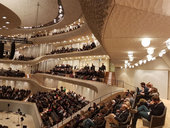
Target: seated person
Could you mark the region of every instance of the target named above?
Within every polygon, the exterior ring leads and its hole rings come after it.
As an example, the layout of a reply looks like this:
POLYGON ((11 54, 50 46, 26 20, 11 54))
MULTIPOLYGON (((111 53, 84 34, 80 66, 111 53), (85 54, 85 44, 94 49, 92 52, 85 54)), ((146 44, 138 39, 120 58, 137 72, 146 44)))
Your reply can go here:
POLYGON ((105 117, 106 123, 106 127, 104 128, 110 128, 110 124, 115 124, 113 125, 119 126, 121 123, 126 121, 129 115, 129 113, 128 106, 126 104, 122 104, 121 108, 119 108, 121 109, 117 111, 116 114, 112 114, 114 113, 108 115, 108 116, 105 117))
POLYGON ((134 104, 138 103, 141 98, 147 99, 149 95, 149 90, 146 86, 144 82, 141 82, 140 85, 141 85, 141 89, 137 88, 137 90, 136 103, 134 104))
POLYGON ((133 121, 132 119, 132 124, 131 128, 136 128, 136 123, 138 119, 138 118, 142 117, 148 120, 149 122, 150 120, 152 115, 157 116, 158 116, 162 115, 165 108, 164 104, 163 103, 162 101, 161 103, 159 96, 155 95, 157 96, 153 96, 152 99, 151 103, 150 101, 149 108, 151 109, 148 109, 145 105, 141 105, 141 106, 137 108, 137 112, 134 116, 133 121))

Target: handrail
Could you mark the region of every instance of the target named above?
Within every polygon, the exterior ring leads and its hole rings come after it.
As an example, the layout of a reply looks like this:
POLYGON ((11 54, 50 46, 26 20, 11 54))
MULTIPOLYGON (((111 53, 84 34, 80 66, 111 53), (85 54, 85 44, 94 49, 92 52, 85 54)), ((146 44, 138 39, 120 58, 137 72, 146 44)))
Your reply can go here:
MULTIPOLYGON (((23 64, 21 65, 25 64, 29 64, 32 65, 36 64, 45 60, 57 58, 72 57, 76 56, 76 57, 84 55, 85 56, 89 55, 89 53, 91 53, 90 55, 96 55, 96 50, 97 52, 102 48, 101 45, 96 46, 98 47, 89 50, 78 52, 79 51, 73 52, 72 52, 73 54, 68 53, 56 54, 46 55, 40 56, 36 58, 33 60, 27 61, 11 60, 6 60, 0 59, 0 63, 8 63, 19 64, 23 64)), ((105 55, 102 53, 100 54, 98 55, 105 55)))
MULTIPOLYGON (((67 123, 71 120, 73 119, 73 116, 74 117, 78 114, 80 114, 80 111, 85 110, 87 110, 90 106, 91 108, 91 106, 95 101, 96 104, 101 103, 101 101, 109 97, 108 95, 112 96, 114 94, 117 92, 121 92, 118 90, 114 90, 116 91, 110 92, 95 99, 91 101, 90 102, 90 103, 77 112, 72 115, 71 116, 71 117, 69 117, 65 119, 64 119, 59 123, 53 126, 52 128, 58 128, 62 126, 62 125, 67 123)), ((123 89, 125 86, 125 84, 132 87, 136 90, 136 87, 133 85, 127 83, 122 80, 115 80, 117 83, 122 82, 123 82, 123 89)))
POLYGON ((65 119, 64 119, 59 123, 53 126, 52 128, 58 128, 62 126, 62 125, 67 123, 71 120, 78 114, 80 114, 80 111, 85 110, 87 110, 90 106, 91 108, 91 105, 95 102, 97 104, 101 102, 103 100, 109 97, 109 94, 111 96, 116 93, 120 92, 120 90, 116 90, 112 92, 110 92, 104 95, 89 102, 89 104, 84 107, 80 110, 72 115, 70 116, 72 117, 69 117, 65 119))
POLYGON ((115 85, 119 86, 120 82, 122 83, 122 87, 125 88, 125 85, 129 86, 135 89, 137 87, 135 86, 130 84, 122 80, 114 80, 115 84, 115 85))

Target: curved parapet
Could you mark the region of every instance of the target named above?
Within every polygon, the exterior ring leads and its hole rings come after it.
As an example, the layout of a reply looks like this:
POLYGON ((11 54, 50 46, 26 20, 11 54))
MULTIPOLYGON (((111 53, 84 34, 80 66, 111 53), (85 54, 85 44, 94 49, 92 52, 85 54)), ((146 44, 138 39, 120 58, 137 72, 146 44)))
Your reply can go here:
MULTIPOLYGON (((74 78, 65 77, 53 75, 46 74, 40 73, 38 73, 31 76, 35 77, 32 79, 37 78, 41 81, 44 81, 46 77, 47 78, 48 78, 52 79, 66 82, 78 85, 79 86, 83 86, 91 89, 95 91, 96 92, 96 96, 93 98, 95 99, 107 94, 110 92, 119 91, 123 91, 124 89, 119 87, 111 86, 108 85, 102 82, 98 82, 89 80, 85 80, 74 78)), ((76 93, 78 93, 77 91, 76 93)))
POLYGON ((50 88, 43 86, 39 83, 36 81, 32 79, 27 78, 9 77, 0 76, 0 81, 1 79, 2 84, 4 84, 3 81, 7 81, 12 82, 13 80, 14 84, 14 87, 23 88, 31 90, 32 93, 36 93, 38 91, 49 91, 53 89, 51 88, 50 88))
POLYGON ((10 63, 15 64, 26 65, 28 64, 33 65, 45 60, 58 58, 71 57, 87 56, 92 55, 105 55, 105 53, 101 45, 100 45, 95 48, 91 50, 84 51, 78 52, 66 53, 58 54, 46 55, 38 57, 36 59, 28 61, 24 61, 12 60, 5 60, 1 59, 0 62, 1 63, 7 63, 12 64, 10 63))

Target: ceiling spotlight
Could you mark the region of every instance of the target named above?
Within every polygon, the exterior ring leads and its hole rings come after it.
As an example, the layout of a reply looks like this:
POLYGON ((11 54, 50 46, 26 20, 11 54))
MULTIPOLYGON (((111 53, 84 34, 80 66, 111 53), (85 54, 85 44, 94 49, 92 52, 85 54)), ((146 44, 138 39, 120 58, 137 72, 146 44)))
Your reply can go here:
POLYGON ((6 24, 10 24, 10 22, 5 22, 6 24))
POLYGON ((160 58, 161 57, 166 53, 166 50, 164 49, 160 51, 162 52, 159 53, 160 58))
POLYGON ((152 55, 147 55, 147 60, 150 61, 152 60, 152 55))
POLYGON ((163 53, 161 54, 166 54, 166 50, 164 49, 160 51, 163 53))
POLYGON ((141 59, 139 62, 140 66, 143 62, 141 59))
POLYGON ((143 60, 143 63, 146 64, 147 60, 143 60))
POLYGON ((134 68, 134 65, 132 65, 132 68, 134 68))
POLYGON ((143 38, 141 42, 142 46, 144 47, 148 47, 150 44, 150 38, 143 38))
POLYGON ((128 54, 129 57, 133 57, 133 52, 131 51, 129 51, 128 54))
POLYGON ((53 20, 55 24, 57 21, 55 18, 54 20, 53 20))
POLYGON ((166 45, 169 50, 170 50, 170 40, 169 38, 166 42, 166 45))
POLYGON ((138 63, 135 63, 135 66, 138 66, 138 63))
POLYGON ((147 53, 150 55, 154 53, 154 48, 153 47, 149 47, 148 49, 147 47, 147 53))
POLYGON ((7 26, 2 26, 4 28, 7 26))
POLYGON ((7 19, 7 17, 5 16, 3 16, 2 19, 7 19))
POLYGON ((122 69, 123 69, 122 65, 121 68, 122 69))
POLYGON ((130 68, 132 68, 131 64, 129 67, 130 68))
POLYGON ((134 60, 134 57, 129 57, 129 60, 132 61, 134 60))
POLYGON ((125 60, 125 64, 129 63, 128 62, 128 60, 125 60))
POLYGON ((152 59, 152 61, 157 59, 155 58, 157 57, 152 57, 151 61, 152 59))

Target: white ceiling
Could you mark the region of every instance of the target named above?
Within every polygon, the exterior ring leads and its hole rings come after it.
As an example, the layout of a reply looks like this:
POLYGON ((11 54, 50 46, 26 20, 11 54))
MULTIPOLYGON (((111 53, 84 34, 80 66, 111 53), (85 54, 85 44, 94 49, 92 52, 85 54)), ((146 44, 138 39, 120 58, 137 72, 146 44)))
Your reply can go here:
POLYGON ((39 1, 39 7, 38 20, 38 24, 43 24, 48 23, 48 22, 53 20, 58 14, 58 5, 57 0, 50 0, 50 2, 47 0, 0 0, 0 3, 9 8, 14 12, 15 12, 15 14, 19 16, 21 20, 21 26, 36 26, 37 8, 37 4, 39 1), (49 14, 50 12, 50 16, 49 14))
MULTIPOLYGON (((0 3, 4 5, 10 9, 20 18, 21 22, 21 26, 35 26, 36 22, 37 6, 38 1, 40 5, 39 9, 38 18, 38 25, 48 23, 48 22, 53 20, 58 14, 58 0, 50 0, 0 0, 0 3)), ((60 23, 47 27, 38 29, 38 31, 41 30, 51 30, 55 28, 61 28, 66 26, 64 25, 68 25, 71 24, 75 21, 82 17, 82 13, 80 5, 78 1, 76 0, 61 0, 64 10, 64 18, 60 23)), ((16 28, 20 26, 15 26, 15 29, 11 29, 2 33, 0 30, 0 34, 11 35, 9 34, 14 34, 29 33, 35 31, 35 29, 31 30, 19 29, 16 28)))
POLYGON ((0 3, 0 12, 1 10, 0 15, 0 29, 1 27, 0 32, 9 31, 4 28, 1 26, 6 26, 6 28, 11 29, 15 28, 15 27, 20 25, 21 23, 20 18, 14 13, 9 9, 0 3), (6 24, 6 22, 10 22, 10 24, 6 24), (1 18, 4 17, 5 15, 6 19, 1 18))
POLYGON ((117 66, 123 66, 124 64, 124 60, 128 60, 128 51, 133 51, 135 60, 131 63, 133 64, 137 62, 142 59, 146 58, 147 53, 146 48, 142 47, 141 42, 142 38, 147 37, 151 38, 151 43, 150 47, 154 47, 155 48, 155 52, 154 56, 158 56, 158 54, 162 49, 166 48, 165 42, 170 36, 170 0, 116 0, 116 3, 108 19, 104 32, 103 38, 103 42, 102 42, 105 49, 111 58, 112 62, 117 66))

